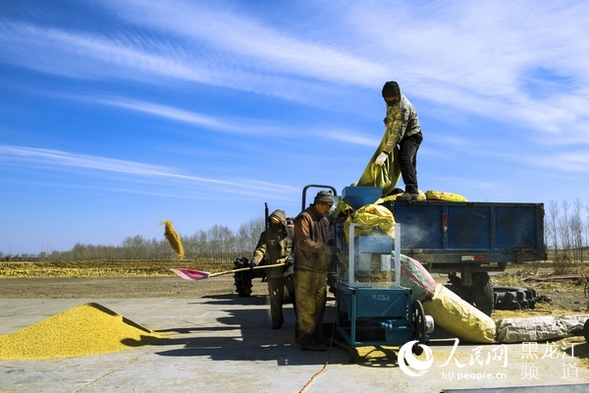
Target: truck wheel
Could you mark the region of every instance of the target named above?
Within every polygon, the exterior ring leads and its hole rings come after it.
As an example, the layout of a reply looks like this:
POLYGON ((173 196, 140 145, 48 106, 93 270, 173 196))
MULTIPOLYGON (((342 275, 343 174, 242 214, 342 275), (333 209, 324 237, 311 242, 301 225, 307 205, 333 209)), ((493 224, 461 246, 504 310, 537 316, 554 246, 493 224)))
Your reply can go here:
POLYGON ((470 303, 469 296, 469 287, 462 286, 461 278, 455 274, 450 274, 448 283, 444 285, 462 299, 470 303))
POLYGON ((492 314, 494 307, 494 294, 488 273, 489 272, 477 272, 472 274, 472 286, 463 286, 460 277, 454 274, 449 275, 449 285, 446 286, 464 300, 471 304, 489 316, 492 314))
POLYGON ((468 301, 480 310, 489 316, 492 314, 494 307, 494 293, 488 272, 478 272, 473 274, 473 285, 467 289, 468 291, 468 301))

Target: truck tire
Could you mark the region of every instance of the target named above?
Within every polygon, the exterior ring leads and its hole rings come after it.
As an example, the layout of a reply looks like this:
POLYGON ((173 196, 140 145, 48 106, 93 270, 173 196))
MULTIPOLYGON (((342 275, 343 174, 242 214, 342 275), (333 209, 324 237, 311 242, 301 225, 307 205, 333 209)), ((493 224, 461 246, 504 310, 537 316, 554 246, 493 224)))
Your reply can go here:
POLYGON ((473 286, 466 288, 467 292, 468 301, 490 317, 494 309, 494 293, 488 272, 477 272, 473 274, 473 286))
POLYGON ((449 275, 449 285, 446 286, 464 300, 474 306, 481 311, 490 316, 492 314, 494 307, 494 292, 489 277, 488 272, 476 272, 472 274, 472 286, 463 286, 460 277, 454 274, 449 275))

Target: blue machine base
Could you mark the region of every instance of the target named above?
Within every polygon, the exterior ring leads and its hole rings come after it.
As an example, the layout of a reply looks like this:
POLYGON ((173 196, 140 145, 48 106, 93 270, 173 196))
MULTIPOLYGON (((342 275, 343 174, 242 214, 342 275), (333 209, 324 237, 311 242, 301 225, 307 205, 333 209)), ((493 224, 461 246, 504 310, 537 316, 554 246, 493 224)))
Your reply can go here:
POLYGON ((351 347, 364 346, 400 346, 414 339, 415 335, 415 324, 413 320, 413 300, 411 290, 402 287, 394 288, 355 288, 336 283, 336 298, 337 316, 336 325, 337 331, 347 342, 351 347))

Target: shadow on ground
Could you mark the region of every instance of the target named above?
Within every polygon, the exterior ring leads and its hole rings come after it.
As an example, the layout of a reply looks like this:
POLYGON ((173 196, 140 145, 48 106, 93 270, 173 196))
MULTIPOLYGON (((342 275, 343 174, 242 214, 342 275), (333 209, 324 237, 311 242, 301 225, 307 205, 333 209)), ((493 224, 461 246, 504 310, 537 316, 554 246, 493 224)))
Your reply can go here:
MULTIPOLYGON (((214 306, 224 310, 225 316, 218 317, 210 326, 175 327, 155 332, 169 337, 154 340, 147 337, 143 340, 124 343, 130 346, 150 345, 158 348, 157 355, 172 357, 205 357, 218 361, 276 361, 276 365, 322 365, 329 359, 329 363, 347 363, 347 353, 335 347, 325 352, 317 352, 303 351, 295 342, 295 318, 292 304, 287 304, 284 311, 285 321, 281 329, 271 329, 268 307, 259 307, 267 303, 267 296, 238 297, 234 295, 207 296, 205 304, 214 306)), ((327 305, 325 320, 333 319, 335 314, 334 303, 327 305)), ((186 306, 202 306, 203 302, 194 302, 186 306)), ((333 323, 327 323, 326 328, 332 329, 333 323)), ((191 310, 184 310, 189 315, 191 310)))

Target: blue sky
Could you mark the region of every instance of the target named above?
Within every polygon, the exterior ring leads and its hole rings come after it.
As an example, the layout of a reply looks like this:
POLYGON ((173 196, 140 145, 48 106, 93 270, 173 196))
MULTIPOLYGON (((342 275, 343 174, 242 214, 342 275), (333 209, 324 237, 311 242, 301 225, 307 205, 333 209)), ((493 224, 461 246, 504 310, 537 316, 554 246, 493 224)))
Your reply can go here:
POLYGON ((419 114, 424 139, 418 154, 419 189, 460 193, 471 201, 540 202, 586 199, 589 194, 589 48, 587 41, 589 3, 578 1, 541 2, 533 1, 185 1, 167 0, 41 1, 0 1, 0 217, 0 253, 15 254, 70 250, 76 243, 118 245, 128 236, 164 237, 159 221, 170 219, 181 236, 220 225, 234 229, 263 215, 265 202, 294 216, 301 210, 301 189, 308 184, 330 184, 339 191, 358 180, 383 135, 384 104, 380 91, 385 80, 396 80, 419 114))

